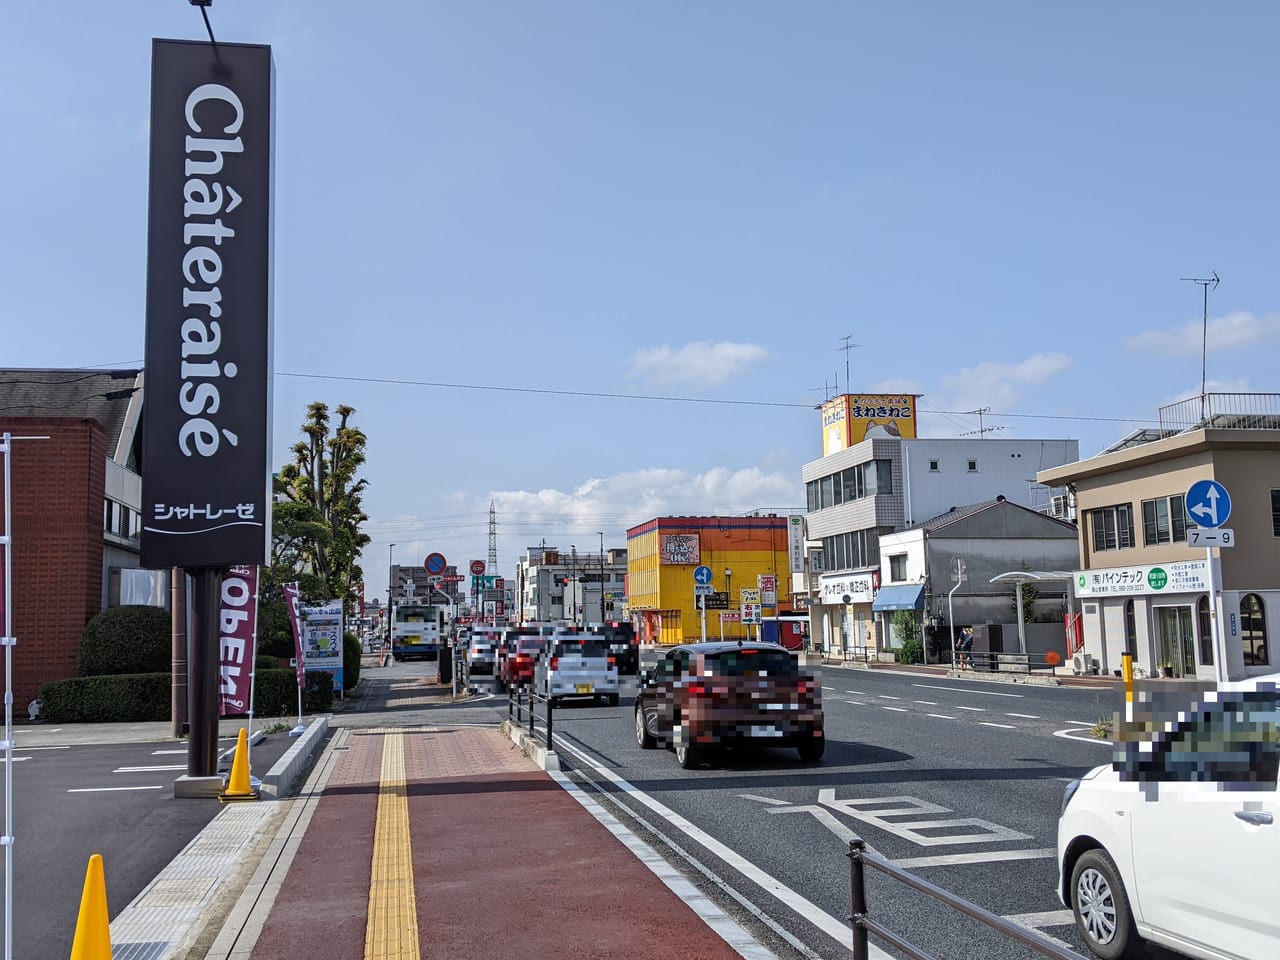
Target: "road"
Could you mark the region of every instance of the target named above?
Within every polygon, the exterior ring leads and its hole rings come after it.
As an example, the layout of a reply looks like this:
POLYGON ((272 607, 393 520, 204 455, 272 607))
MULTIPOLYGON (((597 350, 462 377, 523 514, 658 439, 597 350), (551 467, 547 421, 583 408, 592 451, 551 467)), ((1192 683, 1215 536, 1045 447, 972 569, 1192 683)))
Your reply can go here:
MULTIPOLYGON (((114 917, 195 837, 222 808, 216 800, 175 800, 172 782, 186 771, 186 744, 181 740, 16 748, 14 766, 14 956, 34 960, 69 956, 88 859, 93 852, 103 855, 110 915, 114 917)), ((287 750, 289 738, 281 732, 253 749, 255 776, 287 750)), ((234 749, 234 740, 222 740, 219 751, 234 749)), ((23 744, 21 727, 14 739, 23 744)))

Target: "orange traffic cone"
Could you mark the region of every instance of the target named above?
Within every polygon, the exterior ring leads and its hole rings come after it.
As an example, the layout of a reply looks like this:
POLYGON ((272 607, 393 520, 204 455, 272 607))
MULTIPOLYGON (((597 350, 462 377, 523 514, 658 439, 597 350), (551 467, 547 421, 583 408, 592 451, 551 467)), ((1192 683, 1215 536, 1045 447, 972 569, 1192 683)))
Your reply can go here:
POLYGON ((221 802, 255 800, 259 799, 258 792, 251 787, 249 766, 247 729, 240 728, 230 776, 226 788, 219 796, 221 802))
POLYGON ((112 954, 109 927, 109 919, 102 856, 94 853, 89 859, 79 912, 70 956, 70 960, 111 960, 112 954))

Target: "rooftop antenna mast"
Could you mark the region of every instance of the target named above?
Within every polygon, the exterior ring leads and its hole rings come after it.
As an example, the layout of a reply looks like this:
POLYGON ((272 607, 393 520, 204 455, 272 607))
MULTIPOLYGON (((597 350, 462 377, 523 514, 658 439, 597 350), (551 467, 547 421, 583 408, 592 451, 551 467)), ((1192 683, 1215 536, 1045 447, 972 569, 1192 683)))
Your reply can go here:
POLYGON ((1206 391, 1207 357, 1207 302, 1209 289, 1218 287, 1220 279, 1215 270, 1211 272, 1211 278, 1180 278, 1181 280, 1195 283, 1203 287, 1202 344, 1202 381, 1200 397, 1201 401, 1201 423, 1203 426, 1207 418, 1207 395, 1206 391))
POLYGON ((824 404, 832 399, 833 392, 836 388, 824 380, 824 384, 820 387, 808 388, 812 391, 821 391, 824 397, 823 402, 824 404))
MULTIPOLYGON (((852 335, 847 335, 839 339, 843 340, 843 345, 837 349, 843 350, 845 354, 846 376, 846 394, 851 393, 850 380, 850 375, 849 354, 852 348, 861 347, 861 344, 852 343, 852 335)), ((838 375, 837 377, 837 390, 838 388, 838 375)))
POLYGON ((988 433, 1005 429, 1005 426, 999 426, 985 427, 983 417, 992 411, 990 407, 980 407, 973 411, 967 411, 967 413, 978 416, 980 425, 978 430, 970 431, 960 434, 961 436, 976 435, 982 438, 988 433))

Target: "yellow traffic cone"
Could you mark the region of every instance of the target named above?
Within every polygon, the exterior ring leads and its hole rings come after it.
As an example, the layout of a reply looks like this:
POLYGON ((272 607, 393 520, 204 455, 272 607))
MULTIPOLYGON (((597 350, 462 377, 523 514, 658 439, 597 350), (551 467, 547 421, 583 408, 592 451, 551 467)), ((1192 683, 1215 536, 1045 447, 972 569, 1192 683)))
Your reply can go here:
POLYGON ((250 778, 247 729, 240 728, 230 775, 226 789, 218 796, 221 802, 255 800, 259 799, 258 791, 252 789, 250 778))
POLYGON ((70 960, 111 960, 112 954, 109 927, 109 919, 102 856, 94 853, 89 859, 79 912, 70 956, 70 960))

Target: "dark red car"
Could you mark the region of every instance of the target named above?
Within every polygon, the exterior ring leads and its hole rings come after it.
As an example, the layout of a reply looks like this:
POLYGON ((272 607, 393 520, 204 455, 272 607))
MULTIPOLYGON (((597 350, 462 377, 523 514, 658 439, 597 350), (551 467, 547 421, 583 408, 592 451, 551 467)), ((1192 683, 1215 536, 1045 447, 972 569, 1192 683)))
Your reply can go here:
POLYGON ((812 676, 801 672, 796 655, 774 643, 711 642, 680 645, 667 651, 654 670, 641 673, 641 685, 635 701, 635 732, 638 746, 652 749, 660 739, 674 748, 678 762, 685 768, 697 767, 716 747, 751 742, 767 745, 796 747, 804 761, 820 761, 825 745, 820 683, 812 676))
POLYGON ((547 641, 546 636, 520 634, 515 637, 513 645, 509 646, 500 661, 500 679, 505 686, 516 686, 532 684, 536 659, 545 648, 547 641))

